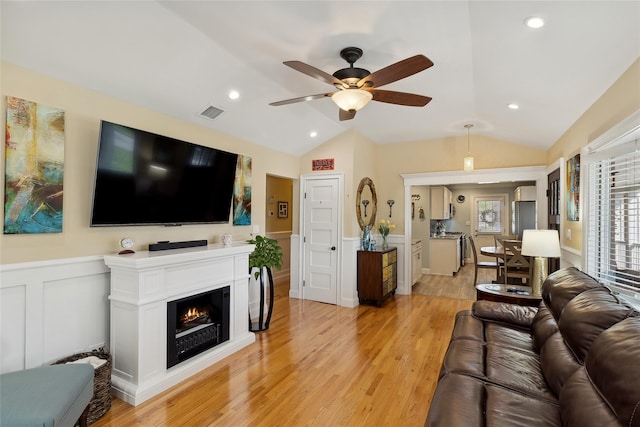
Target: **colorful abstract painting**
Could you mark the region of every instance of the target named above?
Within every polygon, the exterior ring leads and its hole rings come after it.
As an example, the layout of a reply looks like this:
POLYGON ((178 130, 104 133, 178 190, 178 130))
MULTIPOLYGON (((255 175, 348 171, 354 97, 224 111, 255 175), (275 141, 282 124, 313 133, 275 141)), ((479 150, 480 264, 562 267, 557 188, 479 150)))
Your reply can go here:
POLYGON ((567 161, 567 221, 579 221, 579 207, 580 185, 580 156, 579 154, 567 161))
POLYGON ((7 97, 7 109, 5 151, 5 188, 4 211, 4 234, 37 233, 58 233, 62 231, 63 217, 63 183, 65 116, 64 111, 15 97, 7 97))
POLYGON ((251 225, 251 179, 252 161, 251 157, 240 155, 238 155, 234 185, 233 212, 233 225, 251 225))

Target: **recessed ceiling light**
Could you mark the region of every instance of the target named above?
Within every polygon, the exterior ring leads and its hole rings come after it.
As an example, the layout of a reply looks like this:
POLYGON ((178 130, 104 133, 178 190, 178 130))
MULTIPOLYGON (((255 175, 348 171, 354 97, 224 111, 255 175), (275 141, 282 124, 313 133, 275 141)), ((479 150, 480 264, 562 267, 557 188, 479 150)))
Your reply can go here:
POLYGON ((508 108, 514 110, 516 110, 520 108, 518 104, 514 103, 510 103, 509 105, 508 103, 508 108))
POLYGON ((311 138, 315 138, 317 136, 317 132, 315 131, 311 131, 309 135, 311 138))
POLYGON ((524 21, 526 26, 533 29, 538 29, 544 26, 545 22, 543 18, 537 16, 533 16, 528 18, 524 21))
POLYGON ((239 96, 239 92, 235 90, 231 90, 228 95, 229 98, 233 100, 238 99, 240 95, 239 96))

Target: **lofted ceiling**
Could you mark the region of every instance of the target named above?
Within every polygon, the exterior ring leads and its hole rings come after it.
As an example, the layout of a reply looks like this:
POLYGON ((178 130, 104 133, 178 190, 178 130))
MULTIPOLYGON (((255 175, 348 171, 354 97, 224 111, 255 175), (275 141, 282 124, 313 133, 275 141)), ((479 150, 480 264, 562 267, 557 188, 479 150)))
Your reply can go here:
POLYGON ((471 132, 541 149, 550 147, 640 55, 640 1, 480 1, 84 1, 0 2, 2 60, 282 152, 299 155, 352 128, 379 144, 466 135, 465 123, 475 124, 471 132), (415 93, 434 98, 426 107, 407 107, 372 101, 350 121, 338 121, 338 108, 329 98, 275 107, 269 102, 332 91, 333 87, 283 65, 283 61, 298 60, 331 74, 348 65, 338 54, 346 46, 359 46, 365 53, 356 65, 372 72, 416 54, 426 55, 436 65, 422 72, 390 84, 383 89, 415 93), (522 21, 533 15, 544 17, 546 25, 537 31, 526 27, 522 21), (199 114, 211 105, 225 112, 212 120, 199 114), (229 90, 237 90, 240 95, 235 101, 228 98, 229 90), (521 105, 517 111, 507 108, 509 102, 521 105))

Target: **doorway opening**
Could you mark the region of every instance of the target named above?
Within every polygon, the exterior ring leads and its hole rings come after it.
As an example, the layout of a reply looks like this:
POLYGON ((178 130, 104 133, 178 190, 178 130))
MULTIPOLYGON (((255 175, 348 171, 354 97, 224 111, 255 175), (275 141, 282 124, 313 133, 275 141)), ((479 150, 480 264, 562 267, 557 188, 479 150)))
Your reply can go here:
MULTIPOLYGON (((419 238, 422 242, 422 272, 429 273, 429 239, 432 234, 430 204, 428 189, 433 186, 446 186, 452 188, 451 200, 453 217, 446 231, 462 232, 468 236, 472 231, 471 211, 472 199, 471 188, 483 188, 482 192, 491 187, 507 187, 514 188, 525 183, 536 187, 536 198, 539 202, 537 216, 537 223, 539 228, 546 228, 547 219, 546 212, 547 208, 545 192, 547 185, 546 167, 542 166, 479 170, 463 173, 459 171, 407 174, 402 175, 405 188, 405 234, 404 253, 411 253, 412 247, 412 242, 419 238), (416 202, 417 196, 421 187, 425 189, 421 195, 420 200, 416 202), (414 227, 421 232, 420 237, 416 236, 413 231, 414 227), (513 177, 518 177, 519 183, 514 182, 513 177), (461 221, 454 227, 455 221, 461 221), (463 219, 465 210, 467 218, 463 219)), ((405 256, 403 264, 404 277, 412 278, 412 257, 405 256)), ((413 284, 410 279, 403 281, 402 285, 398 287, 398 294, 411 294, 413 284)), ((474 190, 479 194, 481 190, 474 190)), ((465 256, 469 260, 469 253, 465 256)))
POLYGON ((283 256, 281 269, 272 271, 275 284, 289 283, 290 277, 291 255, 291 238, 293 227, 294 208, 295 209, 293 196, 294 180, 289 178, 281 177, 273 175, 267 175, 266 182, 265 237, 277 240, 279 245, 282 249, 283 256))

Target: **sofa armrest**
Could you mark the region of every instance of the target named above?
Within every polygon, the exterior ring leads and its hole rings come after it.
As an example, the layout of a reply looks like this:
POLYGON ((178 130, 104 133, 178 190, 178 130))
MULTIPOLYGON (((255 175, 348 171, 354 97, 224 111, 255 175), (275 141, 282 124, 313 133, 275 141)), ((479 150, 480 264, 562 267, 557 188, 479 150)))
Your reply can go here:
POLYGON ((474 316, 480 319, 501 322, 524 328, 530 328, 533 320, 538 310, 536 307, 531 307, 491 301, 480 300, 475 302, 472 307, 472 312, 474 316))

